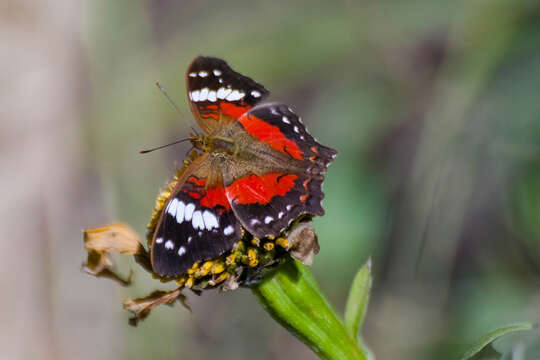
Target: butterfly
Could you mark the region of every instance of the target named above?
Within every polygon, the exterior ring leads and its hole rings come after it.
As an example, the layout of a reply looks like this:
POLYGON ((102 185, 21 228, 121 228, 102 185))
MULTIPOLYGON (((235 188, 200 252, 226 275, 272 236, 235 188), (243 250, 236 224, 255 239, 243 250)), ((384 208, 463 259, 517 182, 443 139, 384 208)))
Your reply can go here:
POLYGON ((216 257, 231 249, 242 238, 244 229, 256 237, 278 236, 296 219, 303 214, 324 215, 321 203, 324 196, 321 188, 324 178, 323 174, 337 153, 334 149, 321 145, 308 133, 300 118, 287 105, 279 103, 258 104, 269 95, 269 91, 252 79, 233 70, 224 60, 213 57, 199 56, 192 61, 186 72, 186 83, 190 108, 203 133, 190 135, 190 141, 200 154, 183 172, 162 211, 152 238, 150 253, 152 266, 155 273, 165 277, 177 277, 185 273, 194 263, 216 257))

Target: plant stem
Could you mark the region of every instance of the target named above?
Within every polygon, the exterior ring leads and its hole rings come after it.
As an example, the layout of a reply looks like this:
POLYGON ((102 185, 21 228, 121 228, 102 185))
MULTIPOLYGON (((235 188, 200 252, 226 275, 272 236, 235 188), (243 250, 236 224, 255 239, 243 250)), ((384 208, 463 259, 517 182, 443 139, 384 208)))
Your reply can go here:
POLYGON ((343 322, 325 298, 308 268, 299 262, 291 259, 278 267, 276 271, 270 274, 260 283, 252 287, 253 292, 265 309, 273 318, 314 351, 320 358, 333 360, 366 359, 366 355, 358 347, 356 339, 352 339, 344 326, 343 322))

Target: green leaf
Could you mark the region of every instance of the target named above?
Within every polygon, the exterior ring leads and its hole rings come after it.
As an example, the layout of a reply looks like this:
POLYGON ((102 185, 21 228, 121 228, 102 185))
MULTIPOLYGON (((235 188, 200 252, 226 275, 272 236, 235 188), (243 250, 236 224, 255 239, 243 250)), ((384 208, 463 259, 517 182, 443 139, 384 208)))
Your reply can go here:
POLYGON ((351 286, 345 310, 345 325, 350 335, 355 340, 359 335, 367 309, 372 282, 371 271, 371 259, 369 259, 364 266, 362 266, 356 275, 351 286))
MULTIPOLYGON (((288 261, 280 265, 275 272, 268 274, 262 282, 253 286, 252 291, 266 311, 277 321, 314 351, 321 359, 332 360, 366 360, 366 355, 357 344, 356 340, 350 337, 343 323, 324 296, 307 267, 295 260, 289 259, 288 261)), ((287 357, 283 353, 281 357, 287 357)))
POLYGON ((500 327, 485 334, 475 341, 465 353, 462 357, 462 360, 470 359, 479 352, 486 346, 498 338, 509 333, 516 331, 525 330, 529 330, 533 328, 533 324, 525 322, 500 327))
POLYGON ((522 357, 524 359, 540 359, 540 329, 537 324, 533 324, 533 329, 523 332, 515 332, 494 340, 491 345, 494 350, 501 354, 511 354, 510 358, 520 352, 527 354, 522 357))

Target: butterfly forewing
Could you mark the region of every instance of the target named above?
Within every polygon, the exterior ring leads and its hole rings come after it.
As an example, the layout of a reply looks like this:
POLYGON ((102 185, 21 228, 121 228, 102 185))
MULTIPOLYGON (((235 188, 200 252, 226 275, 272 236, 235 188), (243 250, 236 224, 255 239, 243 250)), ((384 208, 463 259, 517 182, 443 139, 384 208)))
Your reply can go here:
POLYGON ((202 155, 196 163, 186 169, 185 178, 174 191, 162 213, 161 218, 153 238, 151 254, 154 271, 161 276, 174 277, 185 273, 195 262, 207 260, 220 255, 231 248, 241 237, 241 227, 230 207, 222 183, 214 184, 207 188, 207 183, 211 165, 206 155, 202 155))
POLYGON ((335 150, 322 145, 315 140, 307 131, 301 120, 287 105, 276 103, 258 105, 240 117, 239 121, 246 130, 260 141, 268 143, 271 147, 280 152, 289 155, 291 159, 306 161, 309 163, 307 169, 322 172, 326 171, 328 165, 333 159, 337 153, 335 150))
POLYGON ((313 176, 305 174, 300 174, 281 172, 276 172, 263 175, 250 174, 233 180, 225 174, 226 193, 235 214, 242 224, 251 234, 260 238, 270 235, 277 236, 295 219, 302 214, 323 215, 324 211, 321 206, 323 195, 320 188, 322 181, 322 175, 313 176))
POLYGON ((269 93, 264 87, 253 80, 231 69, 225 61, 214 57, 198 56, 188 68, 186 75, 188 98, 193 112, 200 125, 206 133, 210 133, 223 119, 236 119, 260 101, 267 97, 269 93))

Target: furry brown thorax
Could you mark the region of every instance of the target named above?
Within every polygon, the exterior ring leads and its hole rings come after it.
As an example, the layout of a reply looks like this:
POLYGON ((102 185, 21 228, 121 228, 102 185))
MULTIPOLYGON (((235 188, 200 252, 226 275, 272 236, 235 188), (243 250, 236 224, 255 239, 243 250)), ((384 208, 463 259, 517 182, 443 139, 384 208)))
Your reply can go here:
POLYGON ((240 148, 238 143, 231 138, 223 136, 209 136, 202 134, 190 134, 190 141, 195 149, 197 149, 207 153, 222 154, 232 156, 238 154, 240 148))

